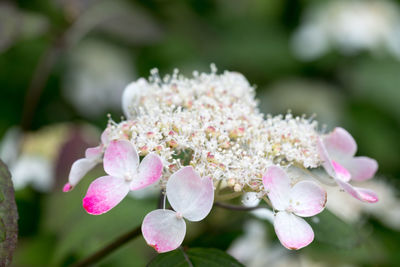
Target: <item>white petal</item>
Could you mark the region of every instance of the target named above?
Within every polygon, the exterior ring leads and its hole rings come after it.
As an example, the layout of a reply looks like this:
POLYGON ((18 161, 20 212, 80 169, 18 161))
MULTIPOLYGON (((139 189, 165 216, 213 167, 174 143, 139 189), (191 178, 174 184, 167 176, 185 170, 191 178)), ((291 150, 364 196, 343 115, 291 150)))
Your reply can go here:
POLYGON ((355 157, 345 162, 345 166, 348 171, 349 171, 351 175, 351 179, 357 181, 362 181, 367 180, 373 177, 378 169, 378 165, 377 161, 371 158, 367 157, 355 157))
POLYGON ((111 176, 123 178, 130 175, 132 179, 134 175, 136 175, 139 162, 139 157, 137 152, 133 144, 128 141, 124 140, 115 140, 111 141, 104 154, 104 160, 103 158, 105 172, 111 176))
POLYGON ((304 247, 308 245, 313 241, 314 237, 314 233, 311 227, 304 219, 297 216, 291 213, 284 211, 276 214, 274 221, 274 225, 275 231, 282 245, 291 250, 296 250, 304 247))
POLYGON ((99 145, 99 146, 88 148, 86 149, 85 153, 85 157, 90 160, 97 161, 95 160, 100 160, 103 153, 103 145, 99 145))
POLYGON ((291 208, 296 215, 304 217, 307 217, 315 215, 319 213, 324 209, 327 199, 327 193, 323 188, 313 181, 299 181, 292 189, 290 195, 290 204, 291 208))
POLYGON ((258 208, 260 209, 256 209, 252 211, 251 210, 251 214, 260 219, 267 220, 272 223, 274 222, 274 214, 270 209, 264 208, 258 208))
POLYGON ((183 219, 177 217, 177 213, 170 210, 165 210, 159 209, 153 211, 146 215, 143 221, 141 229, 142 229, 143 236, 149 246, 153 247, 158 253, 167 252, 173 250, 179 247, 182 243, 184 239, 186 232, 186 225, 183 219))
POLYGON ((90 170, 94 168, 98 161, 94 161, 86 158, 82 158, 75 161, 72 166, 69 175, 69 183, 71 187, 72 187, 76 186, 79 182, 90 170))
POLYGON ((337 161, 342 158, 348 158, 354 156, 357 150, 357 145, 353 137, 344 129, 340 127, 336 127, 334 131, 329 134, 325 137, 323 141, 325 146, 328 153, 332 158, 332 159, 337 161))
POLYGON ((182 216, 191 221, 199 221, 205 218, 211 210, 214 199, 214 191, 212 179, 209 177, 205 177, 201 178, 194 170, 191 166, 187 166, 174 173, 168 180, 166 188, 166 192, 168 200, 174 210, 182 214, 182 216))
POLYGON ((290 179, 287 175, 285 171, 281 168, 277 166, 270 166, 267 171, 263 178, 263 184, 268 196, 272 203, 274 209, 280 210, 284 210, 288 207, 289 203, 290 188, 290 179))
POLYGON ((148 83, 145 79, 141 78, 140 79, 136 81, 129 84, 125 89, 122 96, 122 105, 123 111, 126 117, 126 118, 131 119, 135 117, 133 110, 137 106, 139 105, 140 98, 144 91, 148 89, 148 83))
POLYGON ((148 186, 155 183, 161 178, 163 166, 161 159, 158 155, 154 153, 150 153, 143 159, 139 166, 138 174, 132 181, 130 186, 131 190, 137 190, 148 186))

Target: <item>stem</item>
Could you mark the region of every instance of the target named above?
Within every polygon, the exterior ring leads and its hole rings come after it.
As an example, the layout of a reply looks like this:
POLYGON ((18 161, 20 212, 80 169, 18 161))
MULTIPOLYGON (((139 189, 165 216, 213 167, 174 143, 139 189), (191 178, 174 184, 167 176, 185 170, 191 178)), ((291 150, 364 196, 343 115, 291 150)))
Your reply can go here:
POLYGON ((234 192, 230 193, 219 195, 218 195, 214 198, 219 201, 223 201, 233 199, 239 197, 244 192, 234 192))
POLYGON ((189 267, 193 267, 193 265, 184 249, 181 245, 180 247, 179 247, 183 254, 185 259, 189 266, 189 267))
POLYGON ((141 232, 141 227, 139 226, 122 235, 115 240, 111 243, 85 259, 71 266, 74 267, 79 267, 88 266, 97 262, 105 257, 118 248, 124 245, 124 244, 138 236, 141 232))
POLYGON ((260 206, 250 207, 236 205, 226 204, 228 203, 215 202, 214 205, 215 206, 226 209, 238 211, 250 211, 258 209, 263 207, 260 206))

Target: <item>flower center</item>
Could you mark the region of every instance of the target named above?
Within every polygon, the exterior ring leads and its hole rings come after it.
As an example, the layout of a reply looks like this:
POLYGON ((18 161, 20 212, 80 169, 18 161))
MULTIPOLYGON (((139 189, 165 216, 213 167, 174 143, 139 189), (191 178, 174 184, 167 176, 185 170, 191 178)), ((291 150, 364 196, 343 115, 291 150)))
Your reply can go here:
POLYGON ((124 177, 125 181, 129 182, 132 181, 133 177, 133 175, 129 173, 125 173, 124 177))

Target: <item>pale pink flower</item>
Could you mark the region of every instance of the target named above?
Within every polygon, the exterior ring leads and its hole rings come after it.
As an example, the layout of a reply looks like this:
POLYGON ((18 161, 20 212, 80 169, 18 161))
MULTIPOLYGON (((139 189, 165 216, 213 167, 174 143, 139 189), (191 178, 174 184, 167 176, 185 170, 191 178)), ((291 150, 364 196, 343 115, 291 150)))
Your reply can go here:
POLYGON ((83 206, 89 214, 98 215, 107 212, 115 206, 128 194, 129 190, 137 190, 148 186, 156 182, 161 178, 163 166, 161 159, 157 154, 153 153, 148 154, 139 165, 139 156, 134 146, 131 142, 124 140, 113 140, 108 146, 104 154, 103 162, 105 172, 109 175, 98 178, 92 182, 87 191, 86 195, 83 199, 83 206))
POLYGON ((205 218, 211 210, 214 199, 214 191, 212 179, 208 177, 201 178, 194 170, 191 166, 187 166, 174 173, 169 179, 166 186, 166 195, 170 204, 174 210, 158 209, 147 214, 143 221, 142 228, 142 232, 147 244, 151 246, 159 253, 171 251, 179 247, 183 241, 186 231, 186 226, 184 218, 190 221, 199 221, 205 218))
POLYGON ((352 186, 349 180, 362 181, 372 178, 375 174, 378 168, 378 164, 375 160, 368 157, 356 157, 354 156, 357 150, 357 145, 353 137, 343 128, 337 127, 329 134, 322 139, 318 140, 319 153, 322 161, 323 161, 322 165, 330 176, 334 178, 337 184, 344 190, 357 199, 367 202, 373 203, 379 201, 376 193, 371 190, 352 186))
POLYGON ((75 161, 72 166, 69 175, 68 182, 64 185, 63 190, 65 192, 72 190, 87 173, 94 168, 97 164, 101 162, 101 160, 104 150, 105 146, 109 145, 110 140, 109 135, 109 128, 106 128, 103 132, 101 136, 101 142, 99 146, 94 147, 86 149, 85 153, 85 157, 75 161))
POLYGON ((270 166, 263 178, 263 182, 267 195, 271 202, 273 207, 277 212, 275 215, 273 224, 277 235, 282 245, 291 250, 296 250, 304 247, 310 244, 314 238, 314 233, 311 227, 302 217, 308 217, 313 216, 321 212, 325 206, 327 198, 326 191, 316 183, 312 181, 301 181, 292 186, 290 179, 284 170, 277 166, 270 166))

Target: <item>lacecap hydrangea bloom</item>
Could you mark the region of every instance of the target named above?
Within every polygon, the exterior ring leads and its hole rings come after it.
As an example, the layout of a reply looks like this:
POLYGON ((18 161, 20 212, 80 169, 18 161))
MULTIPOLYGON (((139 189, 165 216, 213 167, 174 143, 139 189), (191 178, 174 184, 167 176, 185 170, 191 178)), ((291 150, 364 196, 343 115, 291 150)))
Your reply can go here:
POLYGON ((295 117, 291 115, 265 116, 258 110, 254 89, 242 74, 227 71, 218 75, 214 66, 211 73, 194 72, 192 78, 187 78, 176 72, 161 79, 155 69, 148 80, 141 79, 128 85, 123 95, 122 104, 126 119, 118 123, 110 120, 102 135, 99 147, 87 149, 85 158, 77 160, 73 165, 64 191, 68 191, 75 187, 85 174, 98 163, 102 162, 107 175, 93 181, 83 199, 83 207, 90 214, 99 215, 113 208, 132 190, 137 190, 156 183, 165 195, 163 208, 151 212, 143 219, 142 232, 147 243, 161 253, 177 249, 183 241, 186 231, 185 220, 200 221, 210 213, 215 199, 226 199, 238 197, 245 193, 251 192, 269 204, 274 214, 273 225, 280 241, 287 249, 299 249, 313 242, 314 233, 311 227, 302 217, 310 217, 322 212, 328 198, 320 178, 312 171, 321 167, 325 169, 331 180, 330 186, 336 186, 361 201, 374 203, 379 200, 373 191, 351 185, 352 181, 362 181, 373 177, 378 166, 375 160, 365 157, 355 157, 356 143, 346 130, 339 128, 328 134, 320 132, 316 121, 305 117, 295 117), (300 169, 304 176, 292 175, 292 169, 300 169), (167 198, 173 210, 164 208, 167 198))

